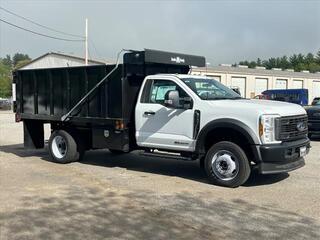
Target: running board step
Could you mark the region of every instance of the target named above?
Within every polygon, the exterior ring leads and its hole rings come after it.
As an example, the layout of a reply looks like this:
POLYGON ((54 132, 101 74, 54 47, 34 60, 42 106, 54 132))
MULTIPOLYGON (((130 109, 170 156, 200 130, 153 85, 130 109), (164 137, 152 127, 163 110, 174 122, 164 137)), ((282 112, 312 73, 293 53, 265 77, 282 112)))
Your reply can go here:
POLYGON ((166 152, 160 152, 156 151, 158 152, 141 152, 140 154, 144 156, 148 156, 161 158, 170 159, 180 160, 187 161, 193 161, 195 160, 190 157, 184 157, 179 154, 166 152))

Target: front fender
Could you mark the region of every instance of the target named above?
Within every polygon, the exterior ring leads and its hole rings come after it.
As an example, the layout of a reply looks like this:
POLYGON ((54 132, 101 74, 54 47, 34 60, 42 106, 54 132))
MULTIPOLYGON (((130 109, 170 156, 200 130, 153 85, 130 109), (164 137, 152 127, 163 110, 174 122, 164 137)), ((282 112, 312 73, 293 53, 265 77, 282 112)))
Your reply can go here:
POLYGON ((259 145, 260 143, 259 139, 251 128, 242 122, 234 119, 225 118, 223 119, 214 120, 206 124, 201 130, 197 137, 196 142, 196 152, 201 153, 205 153, 204 149, 205 141, 207 134, 212 131, 219 128, 229 128, 239 132, 245 136, 248 141, 249 145, 259 145))

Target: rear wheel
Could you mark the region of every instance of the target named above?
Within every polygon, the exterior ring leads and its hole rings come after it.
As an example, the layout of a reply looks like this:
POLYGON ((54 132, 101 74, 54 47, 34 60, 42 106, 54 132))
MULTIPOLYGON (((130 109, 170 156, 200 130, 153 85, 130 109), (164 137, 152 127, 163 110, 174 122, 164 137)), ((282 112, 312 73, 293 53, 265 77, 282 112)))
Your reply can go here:
POLYGON ((210 148, 206 156, 205 161, 205 169, 210 181, 214 184, 229 187, 237 187, 241 185, 246 182, 249 176, 251 171, 250 167, 249 162, 245 153, 239 146, 234 143, 226 141, 222 141, 215 144, 210 148))
POLYGON ((49 152, 50 156, 54 162, 61 163, 68 163, 72 162, 77 161, 79 160, 83 152, 84 151, 80 151, 80 146, 77 146, 77 143, 73 137, 67 132, 63 130, 55 130, 51 135, 49 141, 49 152))

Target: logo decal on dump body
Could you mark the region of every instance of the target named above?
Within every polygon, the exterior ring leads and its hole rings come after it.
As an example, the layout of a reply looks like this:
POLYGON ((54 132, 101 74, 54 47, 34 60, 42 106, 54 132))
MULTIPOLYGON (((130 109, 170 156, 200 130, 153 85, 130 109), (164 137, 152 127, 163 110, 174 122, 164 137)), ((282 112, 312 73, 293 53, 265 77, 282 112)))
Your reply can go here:
POLYGON ((177 56, 178 57, 171 57, 171 61, 173 62, 180 63, 185 63, 185 59, 181 58, 177 56))

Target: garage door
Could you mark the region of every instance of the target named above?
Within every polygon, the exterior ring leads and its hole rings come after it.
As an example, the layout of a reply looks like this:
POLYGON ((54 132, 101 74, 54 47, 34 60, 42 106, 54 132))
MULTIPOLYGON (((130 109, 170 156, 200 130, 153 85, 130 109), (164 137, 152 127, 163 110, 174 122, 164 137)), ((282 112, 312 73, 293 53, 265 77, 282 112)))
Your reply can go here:
POLYGON ((238 87, 240 91, 242 97, 247 97, 245 96, 246 82, 246 78, 244 77, 232 77, 232 83, 231 87, 238 87))
POLYGON ((312 95, 313 95, 312 99, 316 97, 320 97, 320 81, 313 81, 312 88, 312 95))
POLYGON ((275 89, 287 89, 287 80, 285 79, 278 79, 277 78, 276 83, 275 89))
POLYGON ((212 76, 208 75, 208 77, 210 77, 216 80, 217 81, 221 82, 221 77, 219 76, 212 76))
POLYGON ((302 89, 303 87, 303 80, 293 80, 293 88, 296 89, 302 89))
POLYGON ((264 91, 268 89, 268 79, 266 78, 256 78, 255 87, 255 95, 259 95, 264 91))

